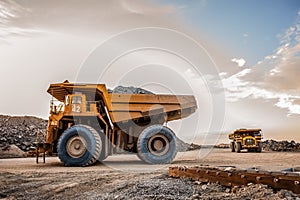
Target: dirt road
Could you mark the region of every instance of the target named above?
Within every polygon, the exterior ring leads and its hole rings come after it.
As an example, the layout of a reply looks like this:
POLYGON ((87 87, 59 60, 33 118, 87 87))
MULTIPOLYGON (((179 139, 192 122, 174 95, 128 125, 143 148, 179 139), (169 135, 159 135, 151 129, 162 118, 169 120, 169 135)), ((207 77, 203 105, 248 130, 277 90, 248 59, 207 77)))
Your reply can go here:
MULTIPOLYGON (((158 199, 186 199, 192 196, 195 189, 192 182, 185 180, 167 178, 167 172, 169 165, 147 165, 142 162, 134 155, 119 155, 109 157, 104 162, 88 167, 64 167, 56 157, 46 158, 46 164, 35 164, 35 158, 4 159, 0 160, 0 198, 13 199, 115 199, 121 199, 136 198, 151 199, 154 197, 158 199)), ((215 149, 206 151, 195 151, 179 153, 172 166, 183 165, 189 166, 200 165, 223 166, 234 166, 245 169, 253 167, 264 170, 281 170, 287 168, 300 166, 300 153, 273 152, 251 153, 232 153, 227 149, 215 149)))

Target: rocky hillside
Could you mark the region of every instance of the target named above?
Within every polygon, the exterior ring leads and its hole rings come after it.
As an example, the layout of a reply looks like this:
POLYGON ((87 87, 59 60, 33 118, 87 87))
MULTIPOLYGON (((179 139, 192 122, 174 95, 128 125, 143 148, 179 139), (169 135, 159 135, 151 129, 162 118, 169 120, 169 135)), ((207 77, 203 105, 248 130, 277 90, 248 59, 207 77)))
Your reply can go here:
POLYGON ((267 151, 299 151, 300 153, 300 143, 298 143, 294 141, 293 140, 289 142, 290 141, 279 141, 271 140, 267 140, 263 142, 263 149, 267 151))
POLYGON ((40 118, 29 116, 20 117, 18 116, 12 116, 0 115, 0 148, 5 148, 9 145, 15 145, 24 151, 27 151, 33 148, 33 143, 34 143, 36 139, 36 135, 39 129, 45 131, 46 129, 47 124, 47 120, 46 120, 40 118))

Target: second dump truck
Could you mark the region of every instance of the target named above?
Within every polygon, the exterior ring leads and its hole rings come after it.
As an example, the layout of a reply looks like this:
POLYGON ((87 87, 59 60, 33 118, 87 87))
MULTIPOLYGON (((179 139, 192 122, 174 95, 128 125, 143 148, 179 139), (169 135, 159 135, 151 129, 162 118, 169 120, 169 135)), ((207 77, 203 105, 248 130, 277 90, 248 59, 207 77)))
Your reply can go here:
POLYGON ((66 81, 62 83, 51 84, 47 92, 60 102, 60 105, 51 103, 50 115, 45 140, 42 145, 38 145, 38 148, 43 146, 43 150, 49 154, 56 153, 65 166, 87 166, 99 161, 103 161, 106 157, 115 153, 124 151, 136 153, 141 160, 151 164, 159 164, 170 163, 176 155, 176 137, 173 131, 164 125, 167 121, 177 120, 188 116, 195 112, 197 105, 194 96, 188 95, 168 95, 146 94, 118 94, 109 92, 104 84, 77 84, 66 81))
POLYGON ((229 138, 231 141, 230 145, 232 153, 233 152, 241 152, 241 150, 246 149, 249 151, 260 152, 262 151, 262 147, 261 143, 262 137, 262 130, 260 129, 239 129, 229 134, 229 138))

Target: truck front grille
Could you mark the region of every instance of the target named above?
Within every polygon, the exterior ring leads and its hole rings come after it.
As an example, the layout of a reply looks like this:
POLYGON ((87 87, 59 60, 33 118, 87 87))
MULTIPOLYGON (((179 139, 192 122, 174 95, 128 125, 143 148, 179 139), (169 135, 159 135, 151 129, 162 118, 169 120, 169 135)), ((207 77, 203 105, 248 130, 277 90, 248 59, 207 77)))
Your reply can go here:
POLYGON ((255 143, 254 139, 246 139, 245 141, 245 145, 255 145, 255 143))

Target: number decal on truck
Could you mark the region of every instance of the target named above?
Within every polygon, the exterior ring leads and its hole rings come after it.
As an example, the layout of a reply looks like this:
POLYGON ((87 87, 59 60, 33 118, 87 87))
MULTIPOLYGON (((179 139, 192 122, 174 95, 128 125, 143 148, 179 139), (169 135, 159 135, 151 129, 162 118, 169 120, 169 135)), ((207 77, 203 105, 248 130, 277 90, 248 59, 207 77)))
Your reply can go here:
POLYGON ((80 112, 80 105, 73 104, 72 107, 72 112, 80 112))

